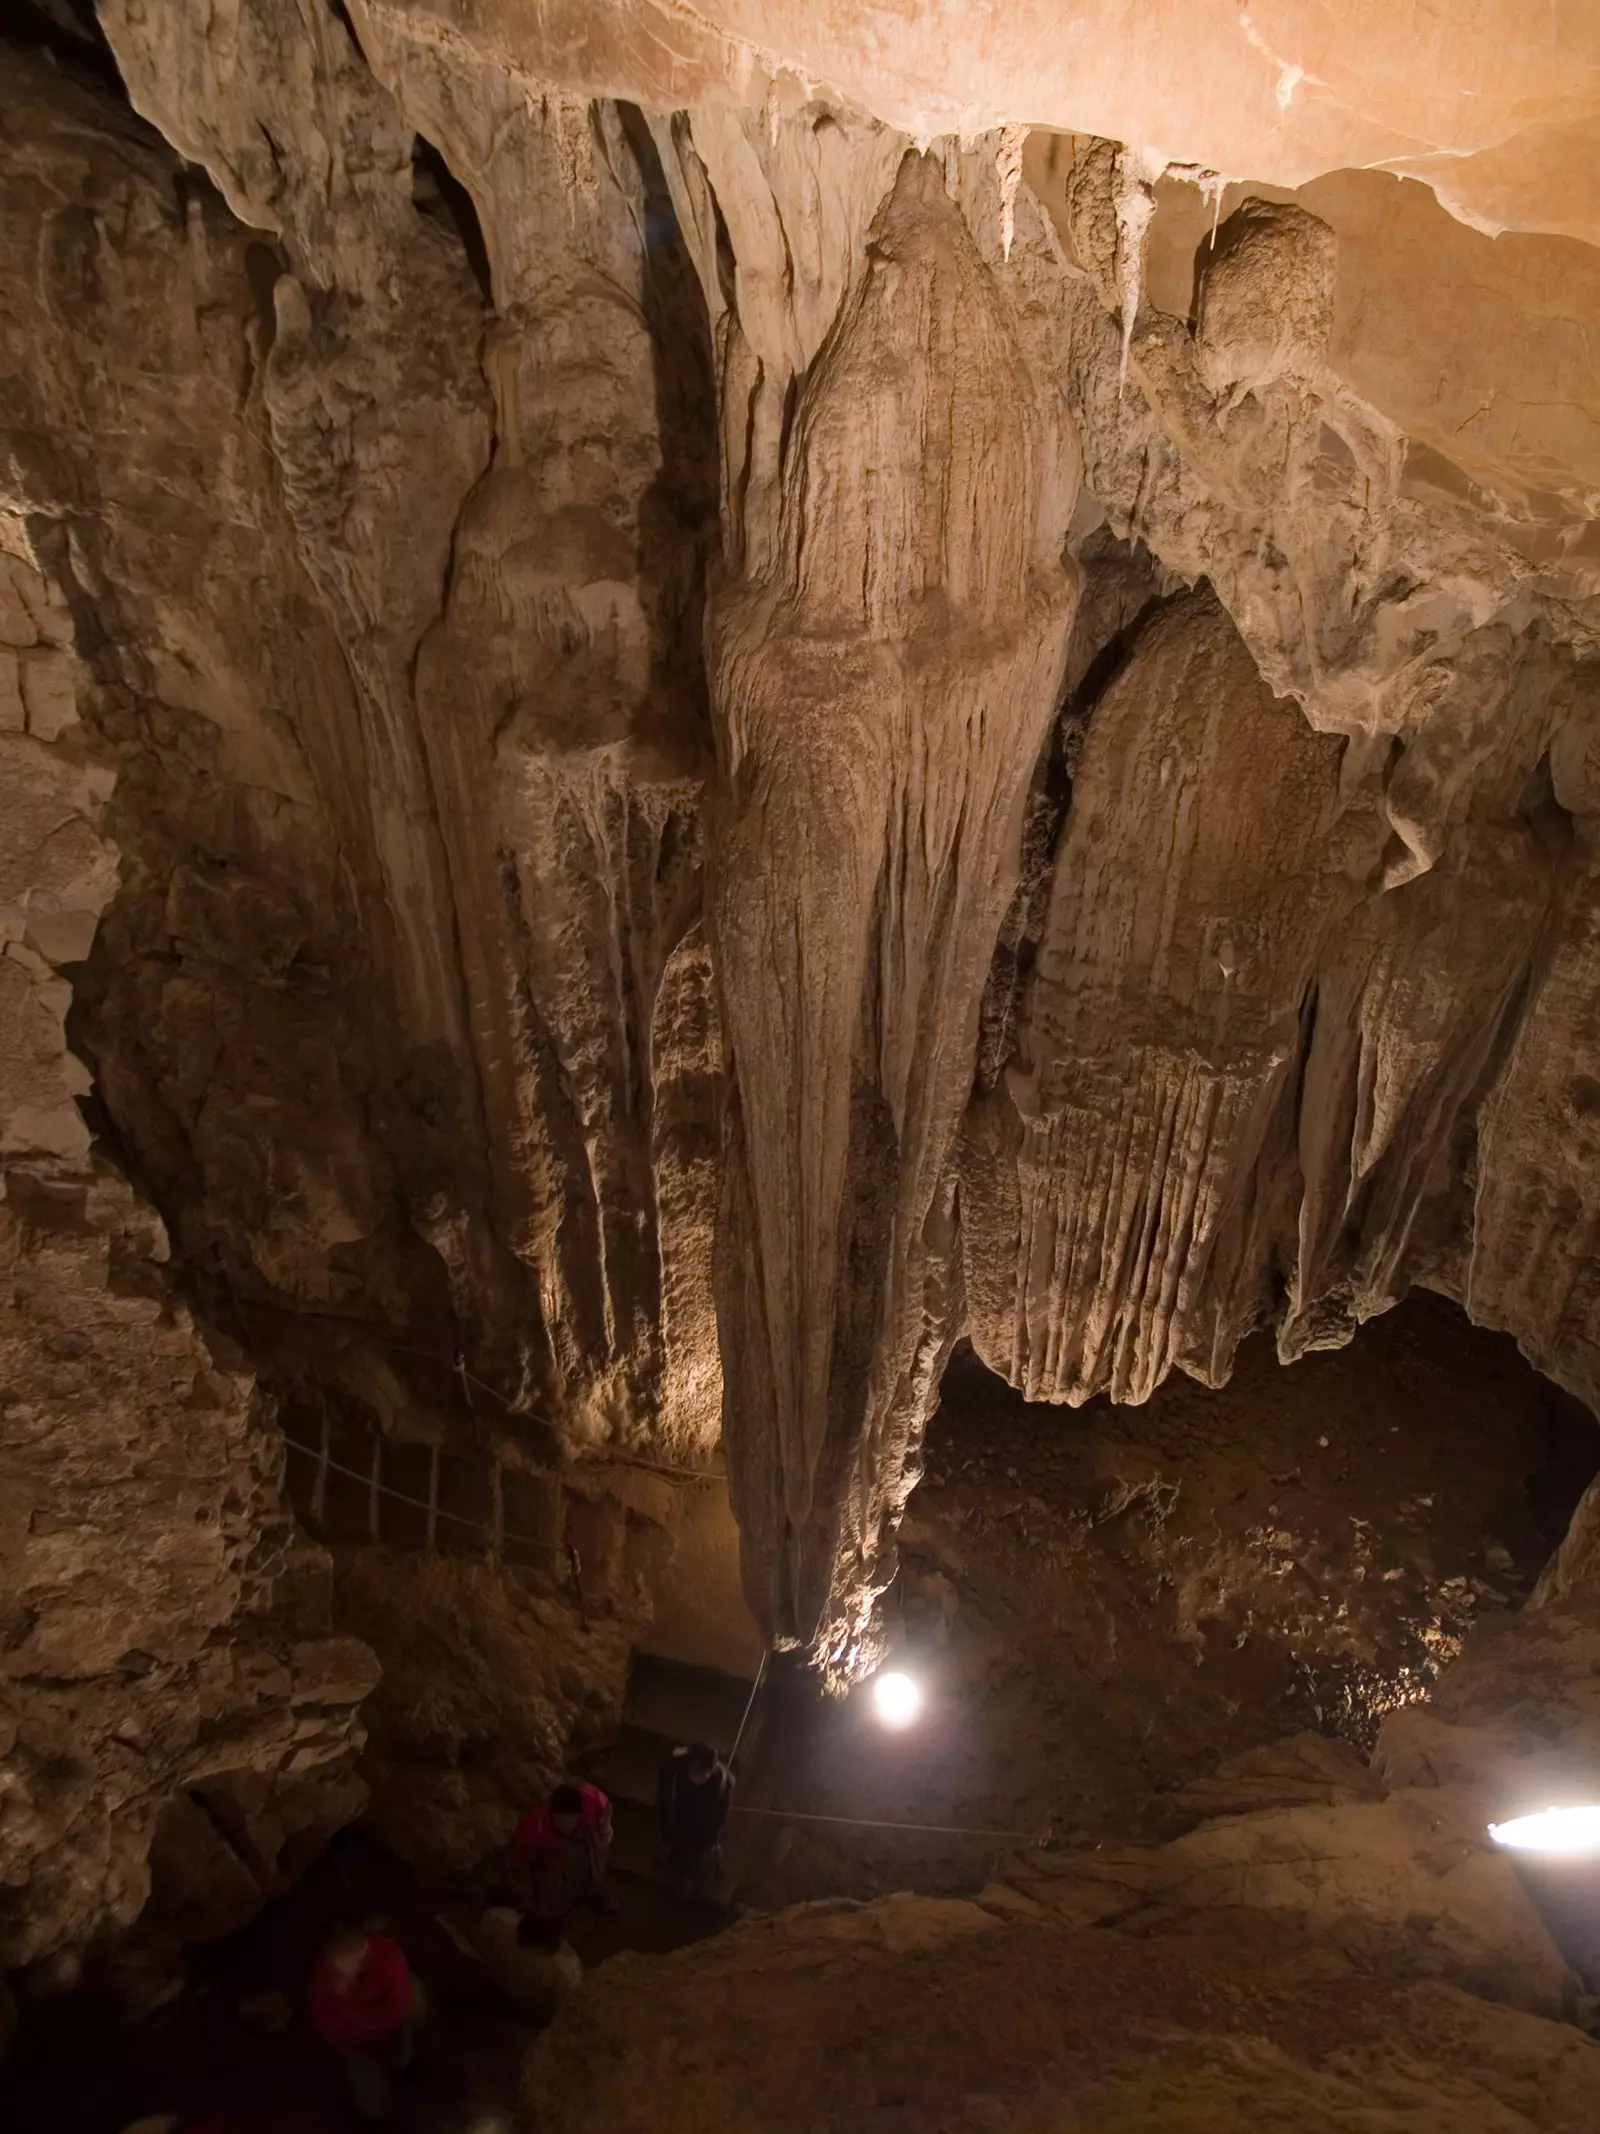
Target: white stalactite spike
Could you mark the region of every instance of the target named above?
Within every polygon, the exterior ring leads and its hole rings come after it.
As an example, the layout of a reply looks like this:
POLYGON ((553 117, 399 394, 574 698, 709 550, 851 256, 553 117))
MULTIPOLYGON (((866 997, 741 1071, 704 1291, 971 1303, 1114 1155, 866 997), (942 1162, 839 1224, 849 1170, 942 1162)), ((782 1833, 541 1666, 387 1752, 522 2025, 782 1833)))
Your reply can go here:
POLYGON ((1220 220, 1220 210, 1228 185, 1235 181, 1226 174, 1204 165, 1169 163, 1166 167, 1166 175, 1193 183, 1211 208, 1210 248, 1214 249, 1220 220))
POLYGON ((1120 397, 1126 382, 1133 333, 1141 301, 1145 240, 1154 212, 1153 184, 1166 168, 1167 159, 1154 150, 1121 148, 1117 151, 1113 200, 1118 232, 1117 271, 1122 337, 1118 392, 1120 397))
POLYGON ((1214 250, 1220 219, 1220 210, 1229 180, 1222 173, 1208 172, 1200 180, 1203 196, 1210 200, 1212 208, 1212 220, 1209 247, 1214 250))
POLYGON ((1028 129, 1013 125, 1001 129, 995 164, 1000 193, 1000 220, 1002 255, 1009 263, 1015 231, 1015 203, 1022 170, 1022 156, 1028 129))

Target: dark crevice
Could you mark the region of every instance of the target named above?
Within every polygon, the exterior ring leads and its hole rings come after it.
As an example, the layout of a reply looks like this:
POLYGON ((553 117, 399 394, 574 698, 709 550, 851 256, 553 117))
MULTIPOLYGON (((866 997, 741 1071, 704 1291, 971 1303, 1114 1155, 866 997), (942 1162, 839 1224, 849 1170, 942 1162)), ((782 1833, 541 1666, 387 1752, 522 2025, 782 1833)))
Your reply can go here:
POLYGON ((352 46, 358 54, 362 54, 362 46, 345 0, 327 0, 329 11, 348 36, 352 46))
POLYGON ((247 1873, 259 1882, 269 1882, 271 1874, 270 1862, 264 1859, 258 1846, 252 1843, 248 1818, 241 1810, 219 1793, 198 1786, 186 1789, 186 1797, 190 1805, 203 1816, 220 1843, 238 1860, 247 1873))
POLYGON ((702 655, 705 566, 717 534, 718 427, 710 328, 703 290, 681 234, 653 136, 642 114, 630 104, 617 106, 621 131, 642 182, 643 297, 649 331, 661 469, 641 503, 639 576, 651 624, 653 692, 660 703, 673 703, 707 760, 712 750, 709 698, 702 655))
POLYGON ((1317 976, 1313 974, 1302 996, 1297 1025, 1297 1046, 1288 1098, 1288 1115, 1297 1129, 1302 1113, 1306 1082, 1316 1041, 1320 1006, 1320 983, 1317 976))
POLYGON ((288 270, 286 262, 276 248, 264 241, 253 241, 246 248, 244 264, 258 331, 257 359, 263 363, 271 350, 276 336, 276 311, 274 293, 277 282, 288 270))
MULTIPOLYGON (((214 218, 231 229, 243 226, 232 208, 204 165, 185 161, 177 165, 173 175, 173 188, 180 215, 187 215, 192 202, 206 215, 214 218)), ((267 233, 263 233, 263 241, 271 243, 267 233)))
POLYGON ((1548 749, 1540 758, 1529 779, 1520 800, 1520 810, 1552 866, 1559 870, 1572 852, 1576 839, 1574 818, 1556 796, 1551 755, 1548 749))
POLYGON ((451 171, 439 150, 420 134, 414 139, 412 155, 412 198, 417 210, 451 231, 460 244, 486 306, 494 303, 489 255, 477 211, 469 191, 451 171))
POLYGON ((1165 603, 1160 598, 1152 598, 1096 652, 1077 688, 1071 694, 1056 729, 1070 728, 1068 743, 1071 760, 1066 766, 1067 789, 1085 729, 1093 710, 1127 662, 1133 646, 1157 609, 1165 603))
POLYGON ((727 308, 737 311, 737 280, 736 263, 730 236, 720 204, 713 193, 712 203, 715 220, 716 266, 723 302, 727 308))
POLYGON ((91 0, 0 0, 0 43, 16 49, 44 53, 65 72, 90 81, 113 94, 120 103, 131 108, 127 91, 110 45, 99 22, 91 0))
POLYGON ((1017 1020, 1043 930, 1056 854, 1068 815, 1077 763, 1091 717, 1157 612, 1173 597, 1166 575, 1142 542, 1121 542, 1103 527, 1085 539, 1079 559, 1086 574, 1061 703, 1037 765, 1025 813, 1018 887, 999 935, 981 1010, 975 1081, 977 1089, 992 1089, 1013 1053, 1017 1020))
MULTIPOLYGON (((779 460, 781 466, 788 466, 790 442, 798 407, 800 382, 797 376, 791 377, 785 392, 780 431, 779 460)), ((797 577, 799 574, 799 560, 797 556, 797 577)))

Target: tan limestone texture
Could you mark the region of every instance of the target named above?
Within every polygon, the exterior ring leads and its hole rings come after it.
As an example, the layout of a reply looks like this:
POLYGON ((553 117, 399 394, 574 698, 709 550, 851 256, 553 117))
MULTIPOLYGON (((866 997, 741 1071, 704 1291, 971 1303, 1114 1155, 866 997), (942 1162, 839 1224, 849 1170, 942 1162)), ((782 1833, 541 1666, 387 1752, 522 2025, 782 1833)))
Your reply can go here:
MULTIPOLYGON (((293 1437, 330 1428, 515 1472, 725 1464, 755 1624, 841 1678, 869 1663, 941 1370, 960 1337, 1034 1399, 1143 1398, 1174 1368, 1219 1384, 1246 1334, 1270 1326, 1284 1359, 1343 1341, 1418 1284, 1444 1290, 1591 1406, 1600 1399, 1600 1067, 1595 1066, 1596 320, 1595 22, 1585 5, 1303 8, 1297 0, 1057 10, 428 0, 100 0, 100 49, 43 9, 56 55, 9 52, 0 142, 0 546, 33 576, 0 580, 0 731, 22 788, 1 861, 5 1071, 19 1078, 17 1150, 99 1181, 113 1159, 172 1243, 159 1294, 236 1344, 293 1437)), ((507 1600, 494 1559, 438 1606, 492 1650, 507 1600)), ((439 1768, 459 1781, 475 1722, 456 1708, 439 1768)))
POLYGON ((616 1959, 565 2007, 531 2058, 524 2085, 525 2123, 568 2133, 691 2128, 711 2114, 739 2134, 859 2127, 890 2118, 920 2134, 1120 2134, 1149 2129, 1216 2134, 1266 2127, 1276 2134, 1455 2134, 1469 2126, 1507 2134, 1580 2129, 1595 2109, 1595 2047, 1570 2024, 1486 2000, 1445 1978, 1415 1976, 1400 1957, 1325 1935, 1323 1924, 1204 1900, 1199 1915, 1139 1934, 1078 1926, 1013 1888, 997 1884, 975 1900, 896 1896, 862 1907, 816 1905, 754 1921, 671 1959, 616 1959))
POLYGON ((1135 7, 1097 0, 1064 14, 1046 0, 898 0, 779 5, 776 0, 704 0, 692 9, 658 0, 568 0, 557 6, 502 0, 358 0, 361 23, 395 23, 420 46, 488 48, 508 71, 666 108, 723 99, 758 105, 777 87, 854 101, 915 140, 1013 125, 1091 131, 1212 172, 1294 186, 1333 168, 1387 167, 1423 177, 1461 218, 1498 228, 1558 230, 1593 239, 1600 199, 1593 131, 1600 30, 1584 0, 1559 0, 1534 16, 1511 0, 1456 0, 1431 8, 1347 0, 1335 9, 1305 0, 1149 0, 1135 7))
POLYGON ((70 1981, 85 1950, 138 1920, 184 1939, 207 1939, 239 1925, 363 1804, 356 1709, 378 1672, 365 1646, 328 1636, 327 1563, 298 1536, 282 1495, 283 1452, 272 1411, 240 1357, 207 1344, 169 1285, 167 1236, 155 1211, 92 1149, 76 1099, 89 1081, 62 1034, 71 988, 58 967, 81 962, 115 882, 116 854, 101 835, 111 778, 88 745, 76 710, 80 671, 68 606, 13 520, 0 561, 0 623, 21 706, 0 735, 0 820, 6 830, 0 892, 0 970, 7 993, 0 1065, 0 1944, 0 1970, 70 1981), (177 1823, 192 1825, 189 1844, 172 1843, 177 1823))
POLYGON ((516 1582, 455 1558, 400 1563, 378 1552, 341 1552, 335 1601, 340 1622, 365 1633, 385 1663, 384 1680, 368 1703, 368 1765, 375 1784, 366 1826, 426 1876, 469 1869, 502 1852, 517 1821, 566 1773, 570 1743, 595 1739, 622 1698, 629 1648, 626 1624, 611 1618, 580 1624, 576 1611, 556 1598, 519 1591, 516 1582))
MULTIPOLYGON (((719 1433, 720 1379, 710 1290, 720 1044, 702 932, 693 667, 653 732, 631 733, 632 696, 667 656, 695 579, 696 517, 662 496, 649 335, 627 300, 595 296, 595 268, 579 246, 532 339, 547 367, 519 382, 514 337, 488 358, 480 292, 435 180, 383 92, 347 58, 328 97, 349 99, 349 193, 305 205, 308 246, 345 274, 351 317, 307 316, 263 208, 236 222, 203 179, 96 94, 24 59, 3 127, 9 277, 5 309, 7 493, 55 576, 44 625, 2 617, 20 675, 18 757, 50 743, 68 593, 84 644, 82 758, 31 776, 13 858, 30 899, 7 962, 24 1005, 4 1031, 37 1067, 30 1140, 89 1148, 75 1099, 90 1083, 60 1042, 67 995, 34 946, 81 967, 100 905, 120 891, 99 956, 75 973, 81 1038, 120 1151, 162 1205, 195 1301, 269 1371, 292 1442, 314 1433, 329 1403, 423 1455, 454 1431, 469 1459, 492 1431, 547 1459, 591 1437, 648 1439, 656 1458, 702 1460, 719 1433), (466 666, 451 628, 479 629, 515 550, 502 672, 480 654, 482 733, 446 687, 466 666), (615 391, 630 431, 598 458, 583 351, 630 320, 615 391), (569 662, 568 708, 518 712, 519 668, 548 649, 569 662), (472 494, 483 546, 456 544, 458 624, 439 614, 455 518, 472 494), (453 907, 449 858, 488 898, 481 925, 453 907), (491 467, 497 391, 528 420, 491 467), (674 1227, 664 1247, 637 1212, 658 1181, 674 1227), (659 583, 632 578, 641 512, 657 547, 659 583), (605 672, 617 704, 606 736, 581 731, 605 672), (442 834, 432 785, 455 763, 462 784, 442 834), (85 858, 70 810, 85 778, 96 837, 85 858), (405 469, 445 486, 448 508, 425 512, 405 469), (490 793, 510 811, 497 838, 477 814, 490 793), (596 574, 587 593, 569 575, 586 552, 596 574), (295 333, 327 336, 330 368, 295 333), (438 658, 414 659, 431 618, 438 658), (566 360, 550 336, 565 303, 566 360)), ((491 1834, 562 1764, 572 1712, 619 1692, 627 1636, 608 1615, 588 1675, 512 1731, 491 1834)), ((568 1595, 549 1626, 497 1576, 477 1580, 454 1620, 486 1651, 556 1648, 579 1627, 568 1595)), ((449 1754, 428 1737, 437 1788, 412 1827, 450 1851, 449 1754)), ((561 183, 559 112, 520 146, 533 183, 561 183)), ((639 1614, 642 1572, 629 1559, 617 1593, 588 1565, 590 1599, 639 1614)), ((386 1655, 407 1656, 391 1612, 372 1612, 386 1655)), ((391 1835, 406 1827, 406 1759, 398 1753, 391 1835)), ((466 1814, 453 1858, 491 1842, 466 1814)), ((608 1517, 623 1561, 628 1512, 613 1492, 608 1517)), ((595 204, 631 231, 629 203, 614 191, 595 204)), ((689 338, 682 393, 692 407, 697 345, 689 338)), ((361 1806, 352 1781, 333 1823, 361 1806)))

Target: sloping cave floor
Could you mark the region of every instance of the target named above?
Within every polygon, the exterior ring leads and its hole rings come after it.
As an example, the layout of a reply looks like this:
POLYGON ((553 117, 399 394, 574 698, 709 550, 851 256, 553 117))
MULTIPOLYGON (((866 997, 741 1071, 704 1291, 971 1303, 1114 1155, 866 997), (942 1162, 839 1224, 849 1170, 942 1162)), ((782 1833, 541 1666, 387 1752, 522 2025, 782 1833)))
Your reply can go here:
MULTIPOLYGON (((1424 1692, 1475 1617, 1521 1602, 1559 1539, 1600 1454, 1593 1417, 1526 1366, 1509 1339, 1476 1330, 1449 1302, 1423 1294, 1365 1329, 1354 1345, 1281 1369, 1266 1337, 1246 1344, 1223 1390, 1174 1377, 1141 1409, 1031 1407, 966 1352, 953 1359, 902 1538, 902 1575, 883 1604, 890 1663, 917 1676, 927 1700, 919 1723, 896 1735, 876 1724, 867 1695, 826 1701, 796 1669, 775 1668, 741 1761, 742 1807, 728 1844, 741 1903, 758 1909, 823 1897, 979 1888, 1022 1837, 1079 1846, 1166 1833, 1188 1785, 1234 1755, 1308 1729, 1368 1748, 1384 1709, 1424 1692), (955 1826, 960 1833, 875 1828, 891 1823, 955 1826)), ((35 2013, 0 2081, 0 2123, 12 2134, 113 2134, 142 2111, 213 2113, 231 2134, 350 2126, 340 2080, 306 2031, 302 1992, 313 1949, 339 1916, 381 1915, 408 1945, 440 2016, 414 2104, 419 2129, 510 2129, 517 2067, 533 2032, 499 2007, 442 1922, 468 1927, 493 1875, 427 1888, 360 1831, 346 1833, 303 1883, 227 1944, 193 1953, 190 1987, 131 2031, 83 1996, 35 2013), (263 2036, 240 2013, 241 2002, 274 1988, 294 2006, 289 2029, 263 2036)), ((626 1948, 660 1953, 715 1930, 717 1917, 621 1875, 622 1916, 586 1923, 581 1951, 591 1966, 626 1948)))
MULTIPOLYGON (((429 2015, 413 2078, 397 2083, 395 2128, 422 2134, 511 2134, 520 2065, 538 2029, 498 2000, 481 1967, 460 1945, 492 1890, 493 1871, 426 1886, 399 1860, 357 1829, 343 1833, 303 1881, 227 1942, 190 1952, 188 1986, 134 2025, 120 2019, 108 1996, 81 1993, 27 2010, 16 2051, 0 2069, 0 2127, 8 2134, 115 2134, 146 2114, 175 2113, 218 2134, 343 2134, 357 2125, 339 2068, 313 2037, 305 2011, 305 1986, 316 1951, 338 1926, 359 1919, 399 1938, 429 1994, 429 2015), (257 2007, 276 1994, 286 2003, 284 2028, 264 2027, 257 2007)), ((716 1931, 719 1916, 705 1908, 677 1903, 662 1888, 617 1877, 619 1916, 582 1915, 572 1937, 589 1967, 624 1949, 660 1954, 716 1931)))
MULTIPOLYGON (((1304 1730, 1341 1738, 1366 1753, 1386 1708, 1421 1696, 1478 1615, 1519 1605, 1555 1548, 1600 1457, 1595 1418, 1528 1366, 1510 1338, 1478 1329, 1447 1299, 1420 1292, 1343 1347, 1279 1366, 1269 1334, 1246 1342, 1227 1386, 1213 1390, 1175 1373, 1143 1407, 1030 1405, 966 1351, 953 1358, 901 1536, 901 1575, 883 1602, 890 1664, 915 1676, 926 1692, 920 1722, 898 1735, 877 1725, 865 1695, 827 1703, 797 1680, 777 1685, 747 1800, 805 1814, 1034 1834, 1083 1845, 1168 1835, 1185 1787, 1231 1757, 1304 1730)), ((950 1892, 978 1888, 1007 1847, 980 1836, 947 1837, 790 1822, 764 1823, 748 1843, 743 1890, 757 1904, 903 1888, 950 1892)))

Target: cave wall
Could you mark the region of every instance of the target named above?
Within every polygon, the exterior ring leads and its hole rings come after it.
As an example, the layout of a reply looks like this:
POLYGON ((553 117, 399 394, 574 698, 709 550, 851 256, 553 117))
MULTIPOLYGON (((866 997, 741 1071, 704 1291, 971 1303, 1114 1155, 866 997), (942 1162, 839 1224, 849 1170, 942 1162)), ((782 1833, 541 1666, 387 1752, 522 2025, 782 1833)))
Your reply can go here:
POLYGON ((97 622, 48 506, 83 511, 98 461, 82 447, 93 432, 91 369, 55 368, 53 409, 38 406, 40 313, 101 287, 87 198, 123 216, 125 289, 152 265, 137 211, 146 154, 57 88, 32 108, 26 138, 3 131, 5 252, 31 271, 10 277, 0 317, 9 507, 0 524, 0 812, 4 825, 0 1042, 0 1512, 5 1574, 0 1590, 0 1801, 0 1969, 70 1980, 85 1945, 144 1916, 151 1931, 205 1937, 234 1927, 363 1804, 358 1709, 378 1670, 362 1643, 330 1635, 329 1561, 299 1533, 282 1497, 284 1449, 274 1410, 239 1351, 201 1334, 172 1280, 168 1237, 158 1213, 93 1141, 77 1104, 90 1078, 64 1039, 71 983, 117 884, 118 852, 108 833, 116 773, 82 713, 93 692, 97 622), (170 1844, 178 1820, 190 1825, 187 1845, 170 1844))
MULTIPOLYGON (((208 1154, 202 1119, 161 1117, 146 1070, 123 1103, 142 1163, 160 1170, 173 1199, 213 1210, 208 1253, 229 1296, 376 1318, 450 1357, 459 1344, 515 1410, 544 1395, 576 1439, 624 1436, 660 1404, 662 1263, 653 1217, 656 1171, 683 1214, 671 1255, 673 1387, 688 1405, 664 1427, 690 1449, 716 1433, 692 1238, 705 1193, 691 1089, 654 1146, 648 1066, 658 1009, 664 1043, 695 1048, 692 954, 659 981, 698 915, 698 779, 694 709, 650 694, 682 620, 674 513, 694 516, 663 472, 641 247, 628 245, 633 291, 614 286, 605 249, 647 203, 618 193, 601 143, 559 103, 499 135, 510 213, 542 220, 575 152, 585 154, 596 243, 541 262, 492 331, 473 263, 482 240, 513 278, 492 224, 460 226, 423 144, 331 18, 308 43, 298 15, 265 12, 220 56, 196 19, 107 20, 130 80, 216 178, 245 222, 278 238, 231 260, 234 302, 252 287, 261 315, 228 352, 247 388, 226 419, 254 456, 238 506, 272 523, 243 640, 298 609, 272 693, 242 688, 236 723, 249 750, 273 727, 299 810, 260 845, 213 827, 214 861, 270 903, 258 920, 282 966, 240 986, 239 956, 213 953, 190 998, 200 1018, 246 1019, 254 1040, 237 1066, 244 1106, 265 1112, 221 1158, 246 1174, 189 1189, 182 1173, 208 1154), (326 199, 287 144, 313 124, 341 178, 326 199), (647 522, 669 584, 641 585, 634 559, 647 522), (577 358, 592 345, 613 352, 609 405, 577 358), (295 1100, 272 1061, 285 1048, 296 1057, 295 1100)), ((147 1045, 153 1007, 127 966, 169 953, 168 913, 127 913, 147 954, 118 959, 92 1023, 147 1045)), ((167 845, 192 843, 195 794, 162 794, 167 845)), ((177 1031, 154 1050, 194 1054, 177 1031)))
MULTIPOLYGON (((1038 1398, 1144 1397, 1175 1364, 1216 1383, 1247 1330, 1274 1322, 1284 1359, 1349 1335, 1418 1280, 1436 1282, 1592 1402, 1581 1351, 1540 1331, 1584 1277, 1585 1247, 1549 1197, 1583 1142, 1573 1104, 1515 1153, 1499 1124, 1519 1049, 1589 902, 1580 759, 1594 720, 1591 582, 1579 542, 1469 507, 1448 483, 1420 480, 1399 427, 1339 370, 1337 235, 1292 201, 1246 201, 1200 255, 1191 323, 1142 302, 1143 245, 1157 205, 1149 160, 1091 141, 1031 163, 1006 133, 922 158, 902 139, 892 184, 880 128, 825 110, 774 75, 760 118, 698 107, 657 128, 685 230, 696 229, 724 397, 724 558, 708 621, 709 683, 727 771, 710 906, 731 1080, 723 1308, 729 1454, 758 1615, 847 1663, 863 1630, 862 1593, 885 1579, 931 1385, 956 1332, 1038 1398), (951 260, 970 242, 985 265, 986 299, 963 307, 962 366, 982 364, 991 314, 1016 380, 997 394, 1030 423, 1055 485, 985 497, 918 396, 941 343, 929 299, 850 400, 864 431, 843 469, 827 422, 807 420, 881 307, 904 297, 906 201, 938 171, 951 260), (944 680, 937 713, 896 726, 894 670, 875 676, 871 722, 855 717, 849 618, 878 588, 877 526, 919 588, 917 663, 953 652, 977 694, 944 680), (959 636, 971 511, 993 541, 978 578, 1057 608, 1040 657, 985 615, 983 649, 959 636), (924 912, 928 868, 941 901, 984 936, 990 978, 980 990, 924 912), (784 662, 788 772, 773 780, 760 720, 758 664, 784 662), (759 651, 730 662, 718 623, 784 570, 758 613, 759 651), (1005 830, 988 849, 984 782, 1037 748, 1032 788, 1005 786, 1005 830), (964 749, 976 808, 941 848, 938 781, 959 777, 964 749), (892 470, 928 445, 950 479, 902 495, 892 470), (1065 530, 1083 617, 1039 563, 1065 530), (976 1071, 977 1089, 952 1139, 936 1092, 976 1071), (1053 731, 1006 708, 1019 681, 1032 701, 1049 680, 1053 731), (962 878, 993 849, 1004 870, 968 904, 962 878), (909 1001, 918 1035, 911 1081, 894 1076, 909 1001), (1516 1226, 1482 1220, 1508 1188, 1523 1202, 1516 1226), (821 575, 839 568, 820 625, 807 617, 821 575), (1501 1250, 1528 1283, 1513 1303, 1501 1250)), ((1549 1025, 1535 1052, 1553 1079, 1567 1058, 1549 1025)), ((893 619, 874 615, 874 656, 896 643, 893 619)), ((1006 466, 1002 428, 984 462, 1006 466)))
MULTIPOLYGON (((1125 91, 908 108, 904 27, 835 70, 800 11, 786 67, 727 37, 590 10, 584 26, 437 0, 251 0, 226 14, 104 0, 99 22, 132 106, 31 59, 6 107, 4 523, 55 621, 7 620, 0 701, 47 823, 17 833, 31 915, 5 956, 30 1075, 23 1144, 77 1170, 118 1161, 173 1242, 166 1287, 240 1347, 299 1439, 333 1428, 529 1476, 602 1455, 704 1465, 722 1443, 758 1622, 844 1673, 861 1666, 945 1357, 961 1335, 1033 1398, 1145 1397, 1174 1366, 1218 1383, 1247 1332, 1270 1323, 1285 1359, 1340 1340, 1419 1282, 1441 1287, 1591 1405, 1600 1397, 1591 1230, 1600 1195, 1590 1034, 1595 607, 1581 336, 1595 284, 1576 236, 1501 237, 1484 272, 1544 307, 1521 339, 1477 296, 1440 318, 1437 368, 1465 362, 1493 403, 1578 395, 1569 417, 1485 422, 1462 447, 1409 342, 1365 363, 1359 304, 1391 304, 1421 188, 1318 177, 1390 136, 1375 17, 1343 54, 1363 95, 1339 105, 1329 54, 1299 66, 1281 139, 1235 136, 1264 187, 1223 193, 1204 105, 1216 53, 1125 91), (1169 142, 1170 154, 1021 126, 1019 118, 1169 142), (83 733, 61 751, 68 674, 83 733)), ((1407 156, 1524 231, 1577 231, 1586 162, 1561 200, 1430 104, 1407 156)), ((1470 292, 1486 238, 1432 203, 1443 286, 1470 292)), ((1521 45, 1523 146, 1575 117, 1521 45)), ((382 1642, 371 1564, 341 1556, 341 1591, 382 1642)), ((492 1643, 505 1594, 493 1577, 454 1611, 492 1643)), ((475 1729, 460 1713, 440 1765, 460 1787, 475 1729)), ((557 1686, 551 1741, 583 1704, 557 1686)), ((467 1784, 462 1830, 491 1812, 467 1784)))

